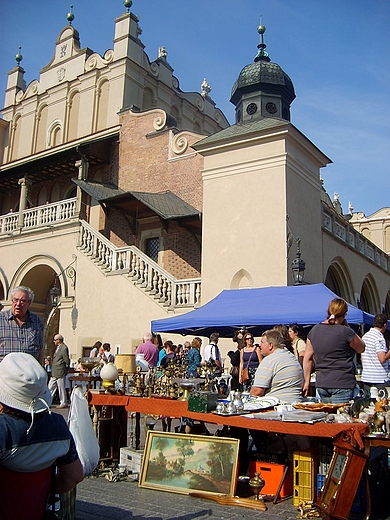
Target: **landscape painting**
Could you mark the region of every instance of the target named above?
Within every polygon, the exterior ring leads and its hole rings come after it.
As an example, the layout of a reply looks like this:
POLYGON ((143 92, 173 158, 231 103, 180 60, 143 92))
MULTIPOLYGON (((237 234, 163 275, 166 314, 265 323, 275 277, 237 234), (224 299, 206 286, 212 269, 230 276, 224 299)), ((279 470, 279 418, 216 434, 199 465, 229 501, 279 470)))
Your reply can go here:
POLYGON ((139 485, 147 488, 171 491, 184 494, 188 494, 193 492, 221 494, 234 497, 236 481, 239 441, 235 439, 209 436, 148 431, 147 435, 139 485))

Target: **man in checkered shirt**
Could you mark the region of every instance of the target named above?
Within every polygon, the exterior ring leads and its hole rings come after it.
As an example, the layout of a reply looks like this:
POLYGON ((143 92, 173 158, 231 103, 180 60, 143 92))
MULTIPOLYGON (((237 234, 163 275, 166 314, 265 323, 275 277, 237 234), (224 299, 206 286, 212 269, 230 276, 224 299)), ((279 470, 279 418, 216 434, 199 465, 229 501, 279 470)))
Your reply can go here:
POLYGON ((19 286, 10 291, 12 306, 10 310, 0 312, 0 362, 9 352, 24 352, 33 355, 43 366, 44 358, 44 327, 40 317, 28 310, 34 298, 34 293, 30 288, 23 286, 19 286))

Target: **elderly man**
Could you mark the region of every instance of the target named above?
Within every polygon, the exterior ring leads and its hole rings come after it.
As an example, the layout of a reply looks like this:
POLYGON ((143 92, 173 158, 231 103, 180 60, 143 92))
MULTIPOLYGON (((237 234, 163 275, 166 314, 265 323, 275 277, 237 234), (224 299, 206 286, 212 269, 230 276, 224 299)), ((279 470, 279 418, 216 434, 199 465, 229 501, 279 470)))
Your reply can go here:
POLYGON ((157 364, 159 357, 159 350, 157 346, 152 342, 153 337, 152 333, 146 333, 143 337, 143 343, 139 345, 135 351, 135 354, 144 354, 144 359, 148 362, 150 366, 155 367, 157 364))
POLYGON ((20 286, 13 289, 10 293, 12 304, 11 310, 4 311, 0 313, 0 361, 11 352, 24 352, 33 355, 43 367, 44 359, 44 341, 43 324, 40 318, 35 314, 28 310, 34 299, 34 292, 29 288, 24 286, 20 286))
POLYGON ((296 401, 302 400, 302 390, 304 381, 302 368, 294 355, 285 348, 283 337, 277 330, 268 330, 262 334, 260 345, 260 349, 263 359, 256 371, 253 385, 250 394, 256 396, 262 396, 266 394, 271 394, 276 397, 282 402, 290 404, 296 401))
POLYGON ((57 388, 58 390, 60 403, 57 408, 67 408, 67 396, 65 386, 65 380, 69 367, 70 363, 68 347, 63 342, 64 339, 62 335, 58 334, 54 336, 54 341, 56 348, 52 360, 52 369, 51 378, 48 384, 49 389, 53 397, 57 388))

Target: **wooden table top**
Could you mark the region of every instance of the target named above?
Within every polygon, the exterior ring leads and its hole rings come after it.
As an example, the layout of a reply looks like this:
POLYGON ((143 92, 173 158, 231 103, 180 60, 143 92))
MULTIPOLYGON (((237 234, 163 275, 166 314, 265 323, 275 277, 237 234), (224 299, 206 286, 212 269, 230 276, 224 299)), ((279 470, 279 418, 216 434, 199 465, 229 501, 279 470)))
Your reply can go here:
POLYGON ((111 395, 91 391, 89 394, 89 401, 91 405, 104 406, 124 406, 128 412, 137 412, 148 415, 158 415, 164 417, 171 417, 175 418, 186 417, 198 421, 223 425, 233 426, 250 429, 279 433, 317 437, 333 438, 343 431, 353 428, 358 435, 364 434, 367 430, 367 424, 359 422, 353 423, 330 423, 318 422, 313 424, 251 418, 244 415, 230 416, 223 416, 211 413, 201 413, 188 411, 187 401, 181 401, 172 399, 155 397, 149 398, 142 397, 111 395))

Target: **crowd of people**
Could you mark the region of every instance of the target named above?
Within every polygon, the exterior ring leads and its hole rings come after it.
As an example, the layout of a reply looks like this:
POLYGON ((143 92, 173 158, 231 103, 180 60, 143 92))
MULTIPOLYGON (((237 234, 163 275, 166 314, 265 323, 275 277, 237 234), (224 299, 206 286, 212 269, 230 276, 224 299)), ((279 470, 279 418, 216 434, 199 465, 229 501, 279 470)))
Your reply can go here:
MULTIPOLYGON (((58 392, 60 409, 67 406, 66 380, 71 363, 68 348, 61 333, 53 337, 54 347, 52 355, 44 357, 44 343, 43 324, 40 318, 29 310, 35 294, 28 287, 20 286, 11 291, 11 310, 0 310, 0 474, 3 483, 0 498, 0 518, 19 518, 42 519, 49 489, 59 493, 72 489, 83 477, 83 471, 72 436, 63 417, 50 411, 54 394, 58 392), (58 469, 54 479, 52 470, 53 465, 58 469)), ((378 313, 374 318, 372 327, 361 337, 347 323, 348 305, 342 298, 335 298, 330 303, 324 321, 312 327, 306 338, 302 327, 296 324, 279 325, 262 333, 258 343, 250 331, 244 330, 234 337, 238 349, 227 352, 230 360, 231 389, 249 392, 253 396, 275 395, 282 403, 291 403, 304 399, 312 392, 312 375, 315 371, 315 393, 317 400, 326 403, 344 403, 354 398, 359 390, 370 396, 374 387, 387 393, 389 386, 390 353, 387 316, 378 313), (361 383, 359 387, 355 375, 358 362, 362 367, 361 383)), ((147 333, 134 353, 142 355, 149 366, 166 368, 170 363, 179 363, 186 367, 186 377, 198 377, 201 364, 212 366, 216 377, 223 375, 224 369, 219 343, 219 333, 213 332, 201 353, 202 339, 195 336, 191 342, 175 345, 170 339, 163 342, 159 334, 147 333)), ((91 349, 90 357, 98 357, 101 365, 116 361, 109 344, 98 341, 91 349)), ((84 372, 80 358, 75 369, 84 372)))
POLYGON ((198 369, 201 365, 202 361, 202 357, 200 353, 202 342, 201 338, 195 337, 191 342, 187 341, 183 344, 175 345, 172 340, 167 340, 163 343, 159 334, 148 333, 143 335, 143 342, 135 349, 135 354, 142 354, 146 362, 152 367, 160 367, 163 369, 167 367, 169 363, 181 364, 187 368, 185 373, 187 377, 197 377, 198 373, 198 369))

